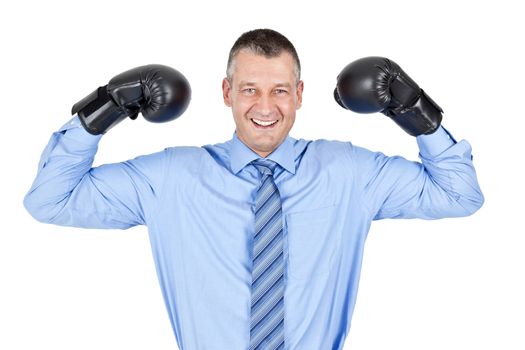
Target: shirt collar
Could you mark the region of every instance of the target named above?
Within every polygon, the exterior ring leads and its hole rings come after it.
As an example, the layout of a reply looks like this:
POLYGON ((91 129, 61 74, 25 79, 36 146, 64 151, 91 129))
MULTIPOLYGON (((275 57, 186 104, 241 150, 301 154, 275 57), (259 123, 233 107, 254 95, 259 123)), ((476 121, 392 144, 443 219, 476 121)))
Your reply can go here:
MULTIPOLYGON (((234 131, 231 144, 230 155, 230 167, 233 173, 237 174, 242 169, 253 160, 261 157, 242 142, 237 136, 236 132, 234 131)), ((270 154, 266 158, 274 161, 286 170, 295 175, 295 162, 294 139, 288 135, 283 142, 270 154)))

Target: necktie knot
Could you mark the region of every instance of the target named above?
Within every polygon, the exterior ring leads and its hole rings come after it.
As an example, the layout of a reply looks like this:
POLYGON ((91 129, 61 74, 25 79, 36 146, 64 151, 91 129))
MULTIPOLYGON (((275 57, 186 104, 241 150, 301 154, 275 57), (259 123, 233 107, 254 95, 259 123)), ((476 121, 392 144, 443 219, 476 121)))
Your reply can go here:
POLYGON ((268 159, 263 158, 259 158, 253 161, 252 162, 252 163, 263 176, 266 175, 273 175, 275 169, 277 165, 278 164, 273 161, 268 159))

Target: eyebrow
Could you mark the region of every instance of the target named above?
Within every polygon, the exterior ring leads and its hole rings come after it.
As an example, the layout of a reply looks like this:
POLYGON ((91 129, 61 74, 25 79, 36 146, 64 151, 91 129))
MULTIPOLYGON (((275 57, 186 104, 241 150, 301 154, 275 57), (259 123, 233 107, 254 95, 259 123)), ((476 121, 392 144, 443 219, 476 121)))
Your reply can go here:
MULTIPOLYGON (((245 81, 240 81, 239 85, 240 87, 245 86, 253 86, 257 84, 255 82, 245 81)), ((279 87, 284 87, 291 88, 291 85, 288 83, 278 83, 274 86, 279 87)))

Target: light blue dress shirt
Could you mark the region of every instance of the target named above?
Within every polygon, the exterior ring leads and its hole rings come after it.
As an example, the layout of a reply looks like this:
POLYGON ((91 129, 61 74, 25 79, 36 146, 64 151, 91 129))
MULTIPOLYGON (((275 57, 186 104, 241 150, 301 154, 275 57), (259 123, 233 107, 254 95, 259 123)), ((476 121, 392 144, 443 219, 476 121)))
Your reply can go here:
MULTIPOLYGON (((137 225, 147 225, 157 273, 165 303, 180 350, 244 350, 248 348, 250 332, 251 245, 254 228, 253 205, 261 174, 250 162, 259 157, 234 135, 228 142, 198 147, 172 147, 124 162, 91 167, 101 136, 87 134, 76 116, 53 135, 41 157, 36 178, 24 200, 25 207, 34 218, 42 222, 76 227, 125 229, 137 225)), ((268 158, 279 163, 274 175, 282 200, 284 230, 285 288, 285 331, 286 349, 314 350, 341 349, 349 331, 358 287, 364 244, 372 221, 385 218, 416 218, 433 219, 470 215, 482 206, 483 200, 472 162, 471 147, 466 140, 456 142, 442 126, 435 134, 417 137, 421 163, 370 151, 341 141, 295 139, 289 136, 268 158)))

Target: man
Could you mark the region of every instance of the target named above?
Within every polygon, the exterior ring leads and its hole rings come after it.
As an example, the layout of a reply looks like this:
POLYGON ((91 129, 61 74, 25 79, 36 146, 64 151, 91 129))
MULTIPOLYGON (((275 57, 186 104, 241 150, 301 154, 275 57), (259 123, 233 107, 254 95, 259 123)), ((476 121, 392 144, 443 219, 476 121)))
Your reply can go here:
POLYGON ((288 135, 302 101, 303 83, 300 79, 300 63, 293 45, 282 35, 272 30, 262 29, 244 33, 232 47, 222 88, 225 105, 232 108, 236 128, 231 141, 200 147, 175 147, 120 163, 91 167, 98 143, 103 134, 126 116, 136 118, 139 108, 148 120, 164 121, 183 112, 188 101, 173 96, 188 95, 180 75, 161 69, 160 75, 175 77, 172 84, 162 82, 155 86, 143 81, 144 68, 114 78, 107 87, 89 96, 74 107, 75 117, 53 136, 42 156, 37 177, 24 201, 26 208, 38 220, 54 224, 96 228, 125 228, 147 224, 159 280, 179 349, 341 349, 349 329, 356 296, 365 239, 372 221, 384 218, 438 218, 470 215, 482 205, 483 198, 473 169, 470 145, 465 141, 457 142, 440 126, 441 110, 398 66, 385 59, 368 58, 346 68, 339 77, 335 97, 343 107, 361 112, 382 111, 416 138, 422 163, 411 162, 399 157, 389 157, 340 141, 294 139, 288 135), (386 86, 380 79, 386 79, 391 98, 371 96, 368 87, 372 78, 380 80, 378 90, 386 86), (149 92, 161 89, 170 92, 155 96, 149 92), (152 99, 161 105, 162 113, 152 107, 152 99), (128 91, 142 84, 140 90, 128 91), (146 90, 147 98, 139 97, 146 90))

